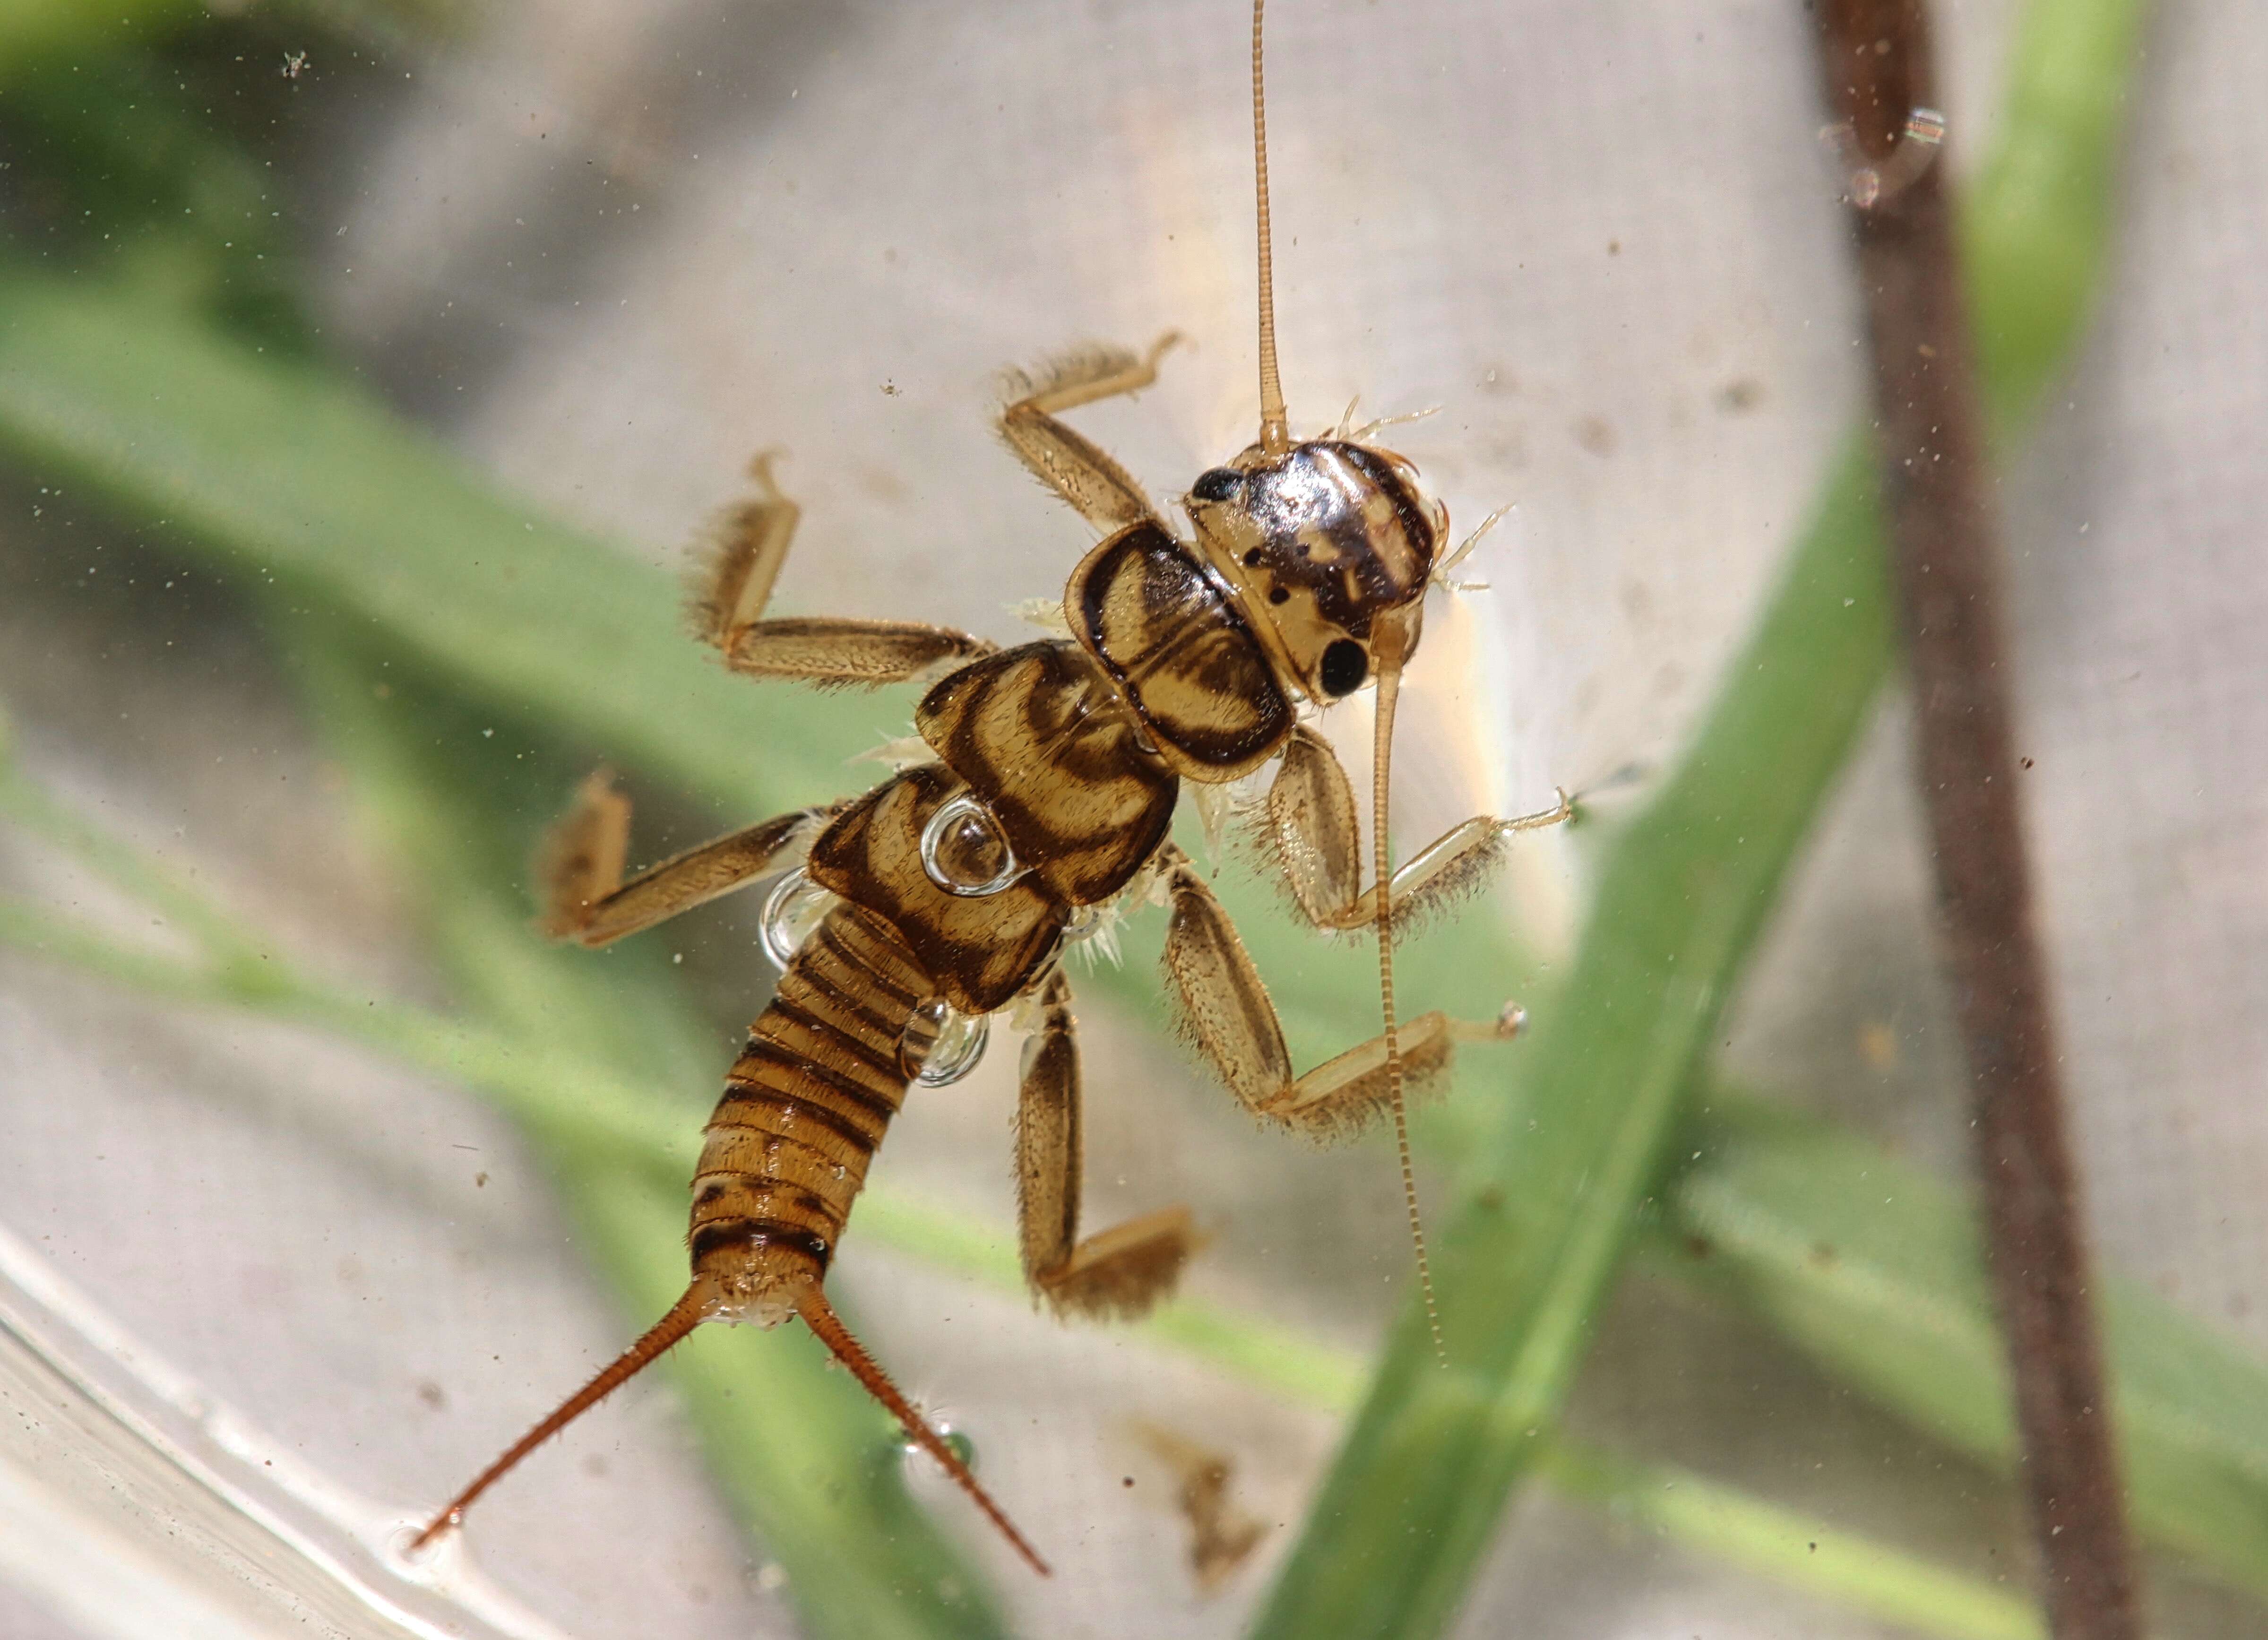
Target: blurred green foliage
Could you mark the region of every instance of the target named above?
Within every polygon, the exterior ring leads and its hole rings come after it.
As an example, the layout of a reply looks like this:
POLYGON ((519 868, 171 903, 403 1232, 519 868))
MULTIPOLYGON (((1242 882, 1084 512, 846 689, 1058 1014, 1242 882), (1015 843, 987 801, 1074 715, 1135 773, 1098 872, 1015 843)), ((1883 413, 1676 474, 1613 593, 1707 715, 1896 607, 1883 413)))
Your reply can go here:
MULTIPOLYGON (((708 1033, 667 970, 634 941, 603 966, 541 946, 522 927, 513 883, 541 816, 594 754, 738 823, 841 791, 843 757, 905 716, 905 701, 750 689, 711 668, 678 634, 674 587, 606 546, 527 512, 353 386, 322 353, 300 300, 290 194, 274 151, 294 115, 287 51, 378 54, 411 13, 287 9, 217 19, 193 7, 127 7, 114 25, 55 4, 1 19, 0 457, 39 482, 63 482, 235 577, 263 606, 365 819, 418 892, 460 1017, 347 1005, 318 981, 247 962, 225 916, 86 831, 11 776, 4 811, 92 859, 202 938, 203 966, 116 950, 33 908, 0 902, 0 935, 175 997, 255 1007, 344 1032, 466 1079, 519 1116, 540 1143, 635 1326, 651 1320, 681 1285, 680 1174, 715 1077, 708 1033), (432 749, 471 714, 546 749, 512 777, 432 749), (255 93, 239 63, 273 55, 255 93)), ((1462 1130, 1461 1196, 1439 1246, 1452 1370, 1441 1373, 1414 1318, 1398 1329, 1260 1627, 1272 1636, 1432 1636, 1452 1622, 1513 1484, 1532 1473, 1634 1521, 1950 1636, 2036 1634, 2021 1602, 1692 1477, 1675 1504, 1642 1465, 1565 1446, 1552 1427, 1599 1306, 1635 1236, 1653 1263, 1763 1318, 1837 1375, 1953 1447, 2006 1466, 2008 1418, 1968 1217, 1943 1188, 1905 1178, 1879 1210, 1856 1183, 1896 1166, 1851 1137, 1696 1090, 1715 1019, 1890 658, 1866 469, 1854 442, 1691 751, 1606 844, 1580 951, 1526 1054, 1473 1059, 1466 1077, 1513 1077, 1492 1130, 1462 1130)), ((968 1636, 999 1631, 981 1582, 896 1486, 887 1425, 794 1330, 701 1340, 676 1363, 723 1486, 780 1563, 814 1634, 968 1636)), ((2025 9, 2000 151, 1968 202, 1970 271, 1995 405, 2010 428, 2072 349, 2107 252, 2110 170, 2139 6, 2130 0, 2036 0, 2025 9)), ((2268 1595, 2268 1372, 2144 1293, 2121 1289, 2108 1318, 2140 1524, 2231 1581, 2268 1595)), ((1298 1399, 1345 1405, 1352 1365, 1261 1322, 1181 1303, 1151 1333, 1298 1399)), ((1251 884, 1229 892, 1299 1041, 1375 1004, 1360 951, 1322 959, 1251 884)), ((1484 917, 1411 946, 1410 990, 1470 1012, 1534 983, 1534 971, 1484 917)), ((974 1279, 1013 1281, 1000 1237, 895 1196, 881 1180, 858 1224, 974 1279)), ((1138 960, 1097 981, 1154 1014, 1155 980, 1138 960)))

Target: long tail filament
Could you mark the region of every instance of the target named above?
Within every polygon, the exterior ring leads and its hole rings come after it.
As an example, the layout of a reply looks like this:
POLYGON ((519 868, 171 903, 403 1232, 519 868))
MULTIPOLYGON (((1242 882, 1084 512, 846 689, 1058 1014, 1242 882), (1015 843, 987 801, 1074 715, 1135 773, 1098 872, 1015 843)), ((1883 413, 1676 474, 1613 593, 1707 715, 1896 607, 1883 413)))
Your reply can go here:
POLYGON ((460 1520, 468 1506, 532 1452, 665 1353, 711 1313, 713 1297, 707 1289, 696 1282, 670 1311, 622 1354, 494 1461, 429 1523, 410 1544, 410 1553, 419 1553, 460 1520))
MULTIPOLYGON (((485 1469, 424 1527, 409 1547, 417 1554, 457 1524, 469 1505, 536 1448, 664 1354, 714 1311, 714 1294, 697 1281, 654 1327, 485 1469)), ((945 1440, 925 1421, 851 1335, 815 1284, 797 1303, 801 1318, 869 1393, 899 1420, 909 1436, 943 1466, 1022 1556, 1042 1576, 1051 1575, 1049 1568, 945 1440)))
POLYGON ((946 1442, 917 1411, 854 1337, 828 1303, 820 1287, 808 1287, 798 1302, 798 1311, 813 1333, 821 1339, 869 1393, 898 1419, 909 1438, 939 1463, 1038 1574, 1050 1577, 1050 1569, 946 1442))

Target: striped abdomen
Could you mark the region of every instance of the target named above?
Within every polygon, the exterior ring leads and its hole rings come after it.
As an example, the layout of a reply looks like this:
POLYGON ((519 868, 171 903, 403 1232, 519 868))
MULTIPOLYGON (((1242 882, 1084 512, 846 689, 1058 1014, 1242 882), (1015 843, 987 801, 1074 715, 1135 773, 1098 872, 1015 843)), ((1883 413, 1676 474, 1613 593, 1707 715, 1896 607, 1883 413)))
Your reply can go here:
POLYGON ((1087 656, 1073 643, 1048 640, 997 654, 964 666, 932 688, 917 710, 916 726, 944 763, 984 801, 1019 860, 1047 892, 1071 906, 1097 903, 1118 893, 1157 849, 1170 827, 1178 793, 1178 777, 1155 752, 1144 749, 1140 724, 1087 656))
POLYGON ((711 1116, 696 1175, 689 1241, 696 1282, 712 1278, 747 1320, 766 1325, 791 1311, 796 1291, 821 1283, 871 1159, 909 1086, 908 1026, 915 1026, 911 1070, 927 1041, 916 1011, 935 988, 888 923, 863 908, 845 901, 833 908, 797 952, 727 1077, 726 1091, 711 1116))

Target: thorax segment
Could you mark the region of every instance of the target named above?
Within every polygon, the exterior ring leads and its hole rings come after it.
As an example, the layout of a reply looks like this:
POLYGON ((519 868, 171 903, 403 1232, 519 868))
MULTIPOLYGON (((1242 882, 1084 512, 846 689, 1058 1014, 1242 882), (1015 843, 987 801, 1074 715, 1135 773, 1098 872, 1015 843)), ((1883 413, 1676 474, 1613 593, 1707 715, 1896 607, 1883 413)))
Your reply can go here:
POLYGON ((1295 725, 1293 709, 1270 658, 1226 585, 1156 522, 1147 521, 1128 526, 1096 547, 1074 571, 1065 594, 1065 614, 1081 646, 1139 720, 1160 757, 1177 773, 1209 784, 1238 778, 1272 757, 1295 725))

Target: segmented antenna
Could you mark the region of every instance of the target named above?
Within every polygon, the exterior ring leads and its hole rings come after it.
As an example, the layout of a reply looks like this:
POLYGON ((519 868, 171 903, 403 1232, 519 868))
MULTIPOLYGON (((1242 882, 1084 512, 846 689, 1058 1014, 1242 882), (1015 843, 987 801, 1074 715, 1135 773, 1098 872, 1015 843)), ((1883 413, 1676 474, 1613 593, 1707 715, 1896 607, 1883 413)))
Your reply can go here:
POLYGON ((409 1546, 411 1554, 421 1552, 446 1531, 459 1524, 470 1504, 534 1450, 682 1340, 711 1313, 714 1294, 701 1283, 696 1282, 659 1321, 612 1363, 487 1467, 424 1527, 409 1546))
POLYGON ((1412 1166, 1394 987, 1389 852, 1387 827, 1392 734, 1399 688, 1401 657, 1382 658, 1376 688, 1373 761, 1373 849, 1377 938, 1389 1097, 1408 1217, 1429 1330, 1439 1364, 1447 1364, 1412 1166))
POLYGON ((1263 57, 1263 23, 1265 0, 1254 0, 1252 37, 1252 74, 1258 259, 1258 332, 1261 420, 1260 444, 1270 455, 1281 454, 1290 447, 1287 415, 1278 374, 1272 290, 1272 249, 1266 145, 1263 57))
MULTIPOLYGON (((1386 654, 1383 633, 1373 648, 1378 671, 1373 775, 1373 872, 1387 1075, 1405 1202, 1426 1315, 1437 1359, 1446 1367, 1447 1360, 1411 1162, 1404 1083, 1394 991, 1390 879, 1387 825, 1391 739, 1402 656, 1386 654)), ((1278 374, 1272 289, 1272 250, 1266 148, 1263 40, 1264 0, 1253 0, 1252 63, 1258 258, 1258 309, 1262 448, 1272 456, 1290 449, 1287 416, 1278 374)))

